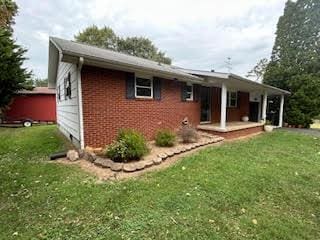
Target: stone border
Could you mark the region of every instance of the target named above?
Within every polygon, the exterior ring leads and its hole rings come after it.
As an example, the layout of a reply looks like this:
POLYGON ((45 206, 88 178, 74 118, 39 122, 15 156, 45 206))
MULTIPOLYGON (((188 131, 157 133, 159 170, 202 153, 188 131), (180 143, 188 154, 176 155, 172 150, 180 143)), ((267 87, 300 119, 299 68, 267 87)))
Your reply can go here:
POLYGON ((190 144, 184 146, 172 147, 168 149, 164 152, 159 154, 152 159, 138 161, 134 162, 124 163, 115 162, 110 159, 97 156, 95 153, 85 152, 80 153, 80 157, 86 160, 91 162, 95 165, 104 168, 108 168, 116 173, 121 171, 129 173, 131 172, 140 171, 146 168, 152 167, 152 166, 161 164, 163 162, 167 159, 176 155, 196 149, 196 148, 211 144, 220 142, 225 139, 222 137, 214 136, 209 134, 205 136, 209 138, 204 141, 190 144))

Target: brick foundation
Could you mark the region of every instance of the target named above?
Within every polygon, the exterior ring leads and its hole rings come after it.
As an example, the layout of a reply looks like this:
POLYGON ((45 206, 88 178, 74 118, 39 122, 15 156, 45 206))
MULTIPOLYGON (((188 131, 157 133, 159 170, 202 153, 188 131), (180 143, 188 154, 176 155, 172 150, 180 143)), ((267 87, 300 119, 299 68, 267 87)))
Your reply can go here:
POLYGON ((254 127, 243 129, 226 132, 221 132, 209 130, 200 130, 202 131, 223 137, 226 139, 232 139, 241 137, 252 134, 256 133, 263 132, 263 126, 257 126, 259 127, 254 127))

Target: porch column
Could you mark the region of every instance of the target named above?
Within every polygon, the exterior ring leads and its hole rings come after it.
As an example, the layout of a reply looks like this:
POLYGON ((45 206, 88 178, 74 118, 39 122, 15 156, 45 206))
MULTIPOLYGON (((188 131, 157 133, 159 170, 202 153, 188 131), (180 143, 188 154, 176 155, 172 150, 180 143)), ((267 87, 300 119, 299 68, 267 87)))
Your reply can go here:
POLYGON ((221 129, 225 129, 226 127, 226 117, 227 111, 226 113, 227 101, 227 88, 225 84, 226 83, 222 83, 221 92, 221 110, 220 127, 221 129))
POLYGON ((266 123, 266 119, 267 105, 267 92, 265 92, 263 96, 263 100, 262 111, 262 119, 264 123, 266 123))
POLYGON ((281 95, 280 105, 279 114, 279 125, 277 126, 282 127, 283 125, 283 113, 284 99, 284 95, 281 95))

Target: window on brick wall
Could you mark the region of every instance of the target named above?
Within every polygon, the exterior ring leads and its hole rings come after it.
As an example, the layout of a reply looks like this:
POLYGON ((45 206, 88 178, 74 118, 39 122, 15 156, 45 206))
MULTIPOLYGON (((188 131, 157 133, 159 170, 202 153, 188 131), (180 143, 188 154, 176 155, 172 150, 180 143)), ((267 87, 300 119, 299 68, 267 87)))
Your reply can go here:
POLYGON ((189 101, 193 101, 193 85, 191 84, 187 84, 186 87, 186 100, 189 101))
POLYGON ((237 102, 238 96, 237 92, 231 92, 231 91, 227 93, 227 107, 237 107, 237 102))
POLYGON ((136 77, 135 80, 135 97, 138 98, 153 98, 153 80, 149 78, 136 77))

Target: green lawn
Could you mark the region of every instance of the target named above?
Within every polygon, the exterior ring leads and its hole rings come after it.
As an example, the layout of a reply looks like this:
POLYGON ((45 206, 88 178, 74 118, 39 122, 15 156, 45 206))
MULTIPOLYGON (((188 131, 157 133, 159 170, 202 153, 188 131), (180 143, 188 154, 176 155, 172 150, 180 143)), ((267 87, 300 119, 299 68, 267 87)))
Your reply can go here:
POLYGON ((270 134, 263 134, 251 140, 230 143, 217 147, 208 148, 182 160, 177 164, 163 171, 150 173, 139 178, 121 182, 96 184, 96 179, 74 166, 67 166, 49 162, 47 157, 49 153, 64 149, 62 139, 54 126, 41 126, 27 129, 0 129, 0 239, 267 239, 320 239, 320 139, 281 131, 270 134))

